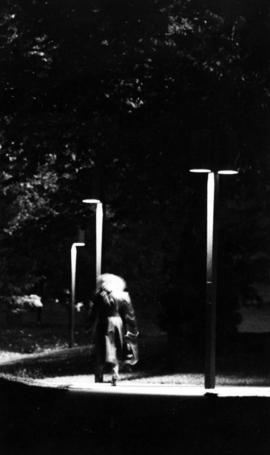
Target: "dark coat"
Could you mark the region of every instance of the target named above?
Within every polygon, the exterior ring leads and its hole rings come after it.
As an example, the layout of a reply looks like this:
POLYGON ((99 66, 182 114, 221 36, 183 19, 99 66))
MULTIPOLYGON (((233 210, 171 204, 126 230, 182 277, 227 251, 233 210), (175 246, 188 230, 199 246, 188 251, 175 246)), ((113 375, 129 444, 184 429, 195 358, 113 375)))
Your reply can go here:
POLYGON ((138 355, 137 338, 138 334, 137 325, 134 309, 128 292, 120 291, 115 291, 109 292, 104 290, 99 292, 95 295, 94 304, 90 316, 89 324, 93 331, 93 340, 95 345, 96 357, 97 363, 102 364, 107 363, 112 365, 116 365, 120 362, 135 364, 138 360, 138 355))

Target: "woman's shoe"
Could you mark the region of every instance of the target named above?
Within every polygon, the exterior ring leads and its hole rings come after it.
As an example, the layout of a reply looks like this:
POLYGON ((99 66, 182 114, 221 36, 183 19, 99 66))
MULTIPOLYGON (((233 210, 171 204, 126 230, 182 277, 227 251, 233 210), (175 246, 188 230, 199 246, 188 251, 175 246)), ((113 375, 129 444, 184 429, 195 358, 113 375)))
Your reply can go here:
POLYGON ((117 385, 117 381, 119 378, 119 376, 115 374, 113 374, 111 382, 112 386, 116 386, 117 385))

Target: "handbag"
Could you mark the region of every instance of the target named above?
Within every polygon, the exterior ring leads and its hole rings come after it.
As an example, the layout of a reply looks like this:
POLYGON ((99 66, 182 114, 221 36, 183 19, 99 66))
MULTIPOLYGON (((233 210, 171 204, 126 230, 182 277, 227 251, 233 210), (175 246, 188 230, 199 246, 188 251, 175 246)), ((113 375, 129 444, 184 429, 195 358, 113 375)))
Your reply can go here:
POLYGON ((139 360, 138 349, 137 338, 138 334, 135 335, 130 332, 126 332, 128 333, 124 336, 123 351, 123 359, 125 363, 127 363, 131 365, 135 365, 138 361, 139 360))

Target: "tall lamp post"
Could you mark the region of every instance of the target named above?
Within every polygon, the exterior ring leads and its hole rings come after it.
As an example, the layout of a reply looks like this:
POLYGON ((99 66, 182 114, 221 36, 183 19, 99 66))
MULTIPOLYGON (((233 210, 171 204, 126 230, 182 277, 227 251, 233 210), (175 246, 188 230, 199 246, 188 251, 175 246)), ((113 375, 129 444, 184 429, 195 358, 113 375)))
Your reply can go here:
POLYGON ((83 203, 91 204, 95 205, 95 212, 96 232, 96 236, 95 234, 96 242, 96 265, 95 263, 96 280, 101 273, 102 267, 102 251, 103 229, 103 206, 102 202, 98 199, 83 199, 83 203))
POLYGON ((74 312, 76 301, 76 279, 77 257, 77 248, 85 246, 85 243, 81 242, 76 242, 72 244, 71 249, 71 292, 70 311, 70 315, 69 322, 70 330, 69 347, 72 347, 74 344, 74 329, 75 323, 74 312))
POLYGON ((208 154, 207 159, 197 167, 192 167, 188 170, 193 173, 207 174, 207 222, 206 245, 206 301, 205 324, 206 329, 205 340, 205 360, 204 383, 206 389, 211 389, 215 388, 216 376, 216 315, 217 293, 217 225, 216 214, 218 202, 219 175, 233 175, 238 174, 238 170, 231 164, 227 163, 217 163, 223 167, 218 168, 216 162, 212 171, 212 164, 208 154))

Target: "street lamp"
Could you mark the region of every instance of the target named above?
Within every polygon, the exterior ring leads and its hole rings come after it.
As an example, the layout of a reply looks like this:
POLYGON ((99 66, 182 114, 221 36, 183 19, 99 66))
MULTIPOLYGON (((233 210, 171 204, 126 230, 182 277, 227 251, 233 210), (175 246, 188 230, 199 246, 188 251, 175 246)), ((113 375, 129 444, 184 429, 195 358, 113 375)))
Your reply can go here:
POLYGON ((199 155, 200 160, 197 160, 196 166, 191 166, 189 170, 192 173, 196 173, 207 174, 207 210, 206 267, 206 315, 205 324, 206 328, 205 355, 205 372, 204 381, 206 390, 215 388, 216 370, 216 312, 217 290, 217 231, 216 212, 218 201, 219 175, 234 175, 239 173, 236 167, 231 164, 233 160, 230 161, 221 159, 217 160, 217 156, 213 161, 213 148, 211 147, 204 156, 196 154, 194 162, 199 155))
POLYGON ((82 203, 93 204, 95 205, 95 209, 96 231, 96 280, 101 273, 102 263, 102 244, 103 222, 103 206, 102 202, 98 199, 83 199, 82 203))
POLYGON ((81 242, 76 242, 72 244, 71 249, 71 291, 70 312, 70 319, 69 317, 70 325, 70 332, 69 347, 72 347, 74 344, 74 312, 76 301, 76 277, 77 255, 77 248, 85 246, 85 243, 81 242))

